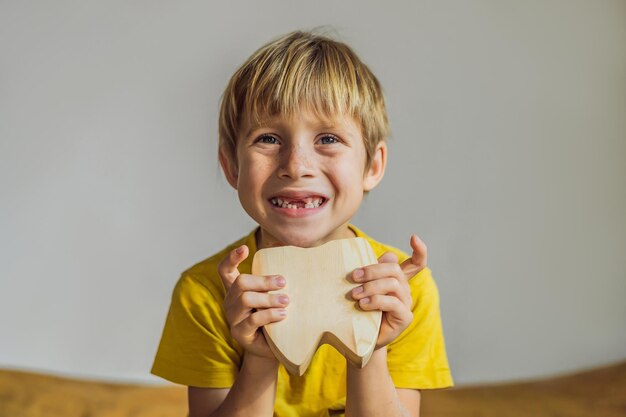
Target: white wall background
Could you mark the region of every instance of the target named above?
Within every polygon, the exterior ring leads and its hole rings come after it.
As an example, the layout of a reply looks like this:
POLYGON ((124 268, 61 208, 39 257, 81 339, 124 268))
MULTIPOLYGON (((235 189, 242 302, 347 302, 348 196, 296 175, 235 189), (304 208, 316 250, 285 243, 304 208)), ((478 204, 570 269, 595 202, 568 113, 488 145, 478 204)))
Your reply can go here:
POLYGON ((416 231, 426 242, 442 299, 442 314, 450 361, 457 384, 546 376, 626 359, 626 1, 369 1, 265 2, 65 1, 51 2, 0 1, 0 366, 129 381, 158 381, 147 374, 159 340, 172 288, 181 271, 249 231, 253 226, 219 172, 216 155, 217 101, 231 73, 250 53, 273 37, 298 28, 329 25, 368 62, 385 87, 393 131, 389 170, 380 188, 371 194, 354 222, 382 241, 407 249, 409 235, 416 231))

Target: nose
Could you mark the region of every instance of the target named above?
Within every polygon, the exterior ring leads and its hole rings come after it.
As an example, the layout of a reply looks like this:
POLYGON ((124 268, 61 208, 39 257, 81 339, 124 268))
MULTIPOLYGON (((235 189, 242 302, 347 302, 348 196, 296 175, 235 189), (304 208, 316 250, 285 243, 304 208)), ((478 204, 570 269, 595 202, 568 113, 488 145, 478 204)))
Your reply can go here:
POLYGON ((314 170, 313 171, 314 158, 308 150, 298 143, 291 146, 283 148, 280 157, 280 162, 278 172, 278 176, 281 178, 288 178, 295 179, 303 177, 309 177, 313 176, 314 170))

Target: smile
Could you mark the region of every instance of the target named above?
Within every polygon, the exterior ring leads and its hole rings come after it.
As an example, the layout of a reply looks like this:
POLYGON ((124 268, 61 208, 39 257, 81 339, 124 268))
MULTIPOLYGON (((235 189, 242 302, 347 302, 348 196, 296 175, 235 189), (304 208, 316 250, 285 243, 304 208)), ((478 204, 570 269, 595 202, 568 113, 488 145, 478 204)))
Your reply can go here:
POLYGON ((326 198, 317 196, 315 197, 310 197, 299 199, 295 199, 276 197, 269 200, 274 206, 282 208, 299 210, 297 209, 314 209, 319 207, 323 205, 327 200, 326 198))

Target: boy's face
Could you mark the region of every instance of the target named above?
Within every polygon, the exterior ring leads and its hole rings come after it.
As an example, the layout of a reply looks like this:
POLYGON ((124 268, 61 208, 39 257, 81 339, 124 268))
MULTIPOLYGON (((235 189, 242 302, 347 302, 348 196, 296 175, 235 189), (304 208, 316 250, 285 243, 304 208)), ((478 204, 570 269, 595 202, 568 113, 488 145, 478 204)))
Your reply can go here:
POLYGON ((317 246, 330 240, 354 236, 346 225, 359 208, 365 192, 375 187, 383 177, 386 161, 386 147, 383 141, 379 145, 366 171, 366 151, 360 129, 351 117, 344 116, 331 120, 321 119, 310 112, 302 112, 292 118, 277 116, 270 118, 258 127, 245 122, 237 144, 237 166, 220 153, 220 159, 229 183, 236 188, 243 208, 261 226, 260 246, 293 245, 303 247, 317 246))

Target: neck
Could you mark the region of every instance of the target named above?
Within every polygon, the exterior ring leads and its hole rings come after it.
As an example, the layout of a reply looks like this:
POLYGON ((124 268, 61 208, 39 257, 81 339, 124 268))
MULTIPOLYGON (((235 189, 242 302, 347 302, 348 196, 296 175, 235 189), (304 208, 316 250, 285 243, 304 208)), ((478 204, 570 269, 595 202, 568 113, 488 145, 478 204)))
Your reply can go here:
POLYGON ((303 245, 292 244, 283 242, 261 227, 258 228, 255 235, 257 249, 262 249, 272 247, 289 246, 314 247, 319 246, 330 241, 340 239, 353 238, 357 235, 348 227, 348 223, 346 223, 318 241, 303 245))

